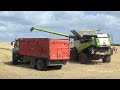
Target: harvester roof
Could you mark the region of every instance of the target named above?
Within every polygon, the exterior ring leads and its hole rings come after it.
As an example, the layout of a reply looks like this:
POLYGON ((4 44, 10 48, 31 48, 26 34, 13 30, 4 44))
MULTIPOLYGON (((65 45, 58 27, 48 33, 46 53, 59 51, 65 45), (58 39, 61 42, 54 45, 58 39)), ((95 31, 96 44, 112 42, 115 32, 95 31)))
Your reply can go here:
POLYGON ((79 30, 81 31, 76 31, 80 36, 87 35, 96 35, 98 32, 94 30, 79 30))

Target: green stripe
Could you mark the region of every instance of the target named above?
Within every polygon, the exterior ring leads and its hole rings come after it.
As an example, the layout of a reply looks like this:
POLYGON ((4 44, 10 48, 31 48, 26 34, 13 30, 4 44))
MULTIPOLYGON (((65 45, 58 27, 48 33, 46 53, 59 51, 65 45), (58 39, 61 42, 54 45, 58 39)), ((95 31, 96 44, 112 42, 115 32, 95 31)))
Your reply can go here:
POLYGON ((111 42, 109 37, 108 40, 108 46, 111 46, 111 42))
POLYGON ((98 38, 96 38, 96 43, 97 45, 95 46, 99 47, 100 46, 100 42, 98 38))

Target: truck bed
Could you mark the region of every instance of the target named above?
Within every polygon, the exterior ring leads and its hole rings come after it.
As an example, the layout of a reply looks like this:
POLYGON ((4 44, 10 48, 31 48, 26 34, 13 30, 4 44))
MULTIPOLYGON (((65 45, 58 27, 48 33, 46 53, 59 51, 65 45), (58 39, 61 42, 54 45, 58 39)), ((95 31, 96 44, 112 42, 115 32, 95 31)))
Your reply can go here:
POLYGON ((48 59, 51 60, 68 60, 70 57, 70 44, 68 39, 58 39, 42 38, 20 38, 18 39, 19 43, 19 54, 23 56, 39 57, 43 57, 48 59))

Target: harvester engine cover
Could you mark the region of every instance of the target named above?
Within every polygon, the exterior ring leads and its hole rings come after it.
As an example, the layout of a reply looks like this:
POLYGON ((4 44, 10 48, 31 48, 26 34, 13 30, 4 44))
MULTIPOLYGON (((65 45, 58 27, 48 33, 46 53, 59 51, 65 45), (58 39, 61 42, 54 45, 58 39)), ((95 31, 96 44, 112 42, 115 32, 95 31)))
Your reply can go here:
POLYGON ((110 40, 108 36, 108 34, 97 34, 97 39, 96 37, 97 42, 97 46, 101 46, 99 47, 104 46, 110 46, 110 40))

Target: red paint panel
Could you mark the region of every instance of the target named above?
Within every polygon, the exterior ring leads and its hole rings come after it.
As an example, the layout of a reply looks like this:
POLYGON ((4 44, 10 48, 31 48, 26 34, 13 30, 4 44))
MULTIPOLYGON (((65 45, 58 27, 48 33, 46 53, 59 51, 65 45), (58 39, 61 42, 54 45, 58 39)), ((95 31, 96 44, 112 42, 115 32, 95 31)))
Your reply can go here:
POLYGON ((69 59, 70 55, 70 45, 69 40, 65 39, 58 39, 54 40, 56 39, 51 39, 50 42, 50 59, 53 60, 60 60, 58 59, 62 60, 65 59, 63 60, 68 59, 69 59))
POLYGON ((43 39, 39 38, 38 40, 37 38, 37 56, 42 57, 48 58, 49 60, 49 39, 43 39))
POLYGON ((57 39, 41 38, 19 38, 19 53, 20 55, 29 56, 42 57, 47 58, 51 60, 65 60, 69 59, 70 55, 70 49, 69 51, 70 47, 69 40, 67 39, 57 39))

